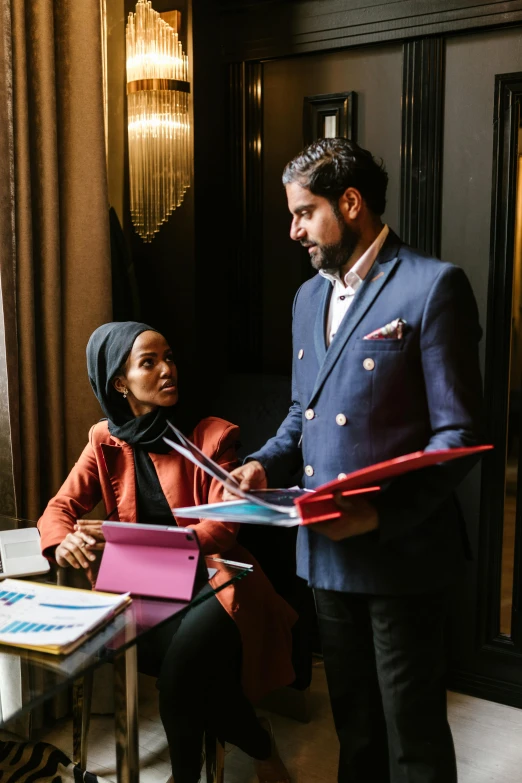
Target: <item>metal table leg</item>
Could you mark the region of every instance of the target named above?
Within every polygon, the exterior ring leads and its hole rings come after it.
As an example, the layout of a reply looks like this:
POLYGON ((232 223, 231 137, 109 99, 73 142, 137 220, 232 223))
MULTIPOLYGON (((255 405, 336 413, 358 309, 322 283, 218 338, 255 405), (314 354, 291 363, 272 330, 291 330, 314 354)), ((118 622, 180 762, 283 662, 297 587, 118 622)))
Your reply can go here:
POLYGON ((138 719, 138 694, 137 663, 137 650, 135 644, 115 658, 114 663, 115 730, 116 746, 117 783, 138 783, 139 779, 138 719))
POLYGON ((225 750, 223 746, 219 741, 216 736, 209 732, 205 733, 205 745, 206 773, 207 783, 224 783, 225 750))
POLYGON ((91 709, 93 682, 93 672, 89 671, 74 681, 73 688, 73 760, 75 764, 79 764, 82 770, 86 772, 87 766, 88 737, 91 709))

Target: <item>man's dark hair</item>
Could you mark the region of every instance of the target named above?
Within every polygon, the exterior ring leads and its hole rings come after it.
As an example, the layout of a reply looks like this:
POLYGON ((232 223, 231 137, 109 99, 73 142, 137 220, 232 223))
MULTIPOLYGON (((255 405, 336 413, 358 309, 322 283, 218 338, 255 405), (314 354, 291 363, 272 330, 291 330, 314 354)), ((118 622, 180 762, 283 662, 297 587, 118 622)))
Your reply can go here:
POLYGON ((283 185, 296 182, 313 193, 328 199, 336 212, 338 208, 338 201, 348 187, 357 189, 371 211, 380 216, 385 211, 388 176, 382 161, 377 163, 370 152, 358 146, 355 142, 342 138, 324 138, 314 142, 288 163, 283 172, 283 185))

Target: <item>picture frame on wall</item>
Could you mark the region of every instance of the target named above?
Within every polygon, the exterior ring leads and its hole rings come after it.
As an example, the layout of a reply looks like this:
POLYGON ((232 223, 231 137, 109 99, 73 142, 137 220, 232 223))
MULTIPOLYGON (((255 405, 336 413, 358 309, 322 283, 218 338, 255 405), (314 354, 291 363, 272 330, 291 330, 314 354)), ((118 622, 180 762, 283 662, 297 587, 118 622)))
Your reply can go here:
POLYGON ((357 129, 356 102, 357 94, 353 91, 339 93, 310 96, 304 98, 303 107, 303 134, 305 146, 320 138, 329 137, 341 137, 356 141, 357 129))

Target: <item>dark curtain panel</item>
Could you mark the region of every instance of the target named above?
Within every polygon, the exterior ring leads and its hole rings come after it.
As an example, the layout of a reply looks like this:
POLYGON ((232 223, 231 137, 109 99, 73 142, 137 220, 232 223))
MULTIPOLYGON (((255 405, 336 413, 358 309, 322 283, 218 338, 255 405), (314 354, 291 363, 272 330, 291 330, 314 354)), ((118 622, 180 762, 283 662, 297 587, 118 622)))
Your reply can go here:
POLYGON ((15 285, 18 361, 20 465, 20 515, 35 521, 50 497, 56 492, 87 440, 88 429, 101 416, 86 374, 85 347, 90 333, 103 322, 111 319, 110 247, 103 108, 100 0, 12 0, 12 96, 14 185, 15 285))
MULTIPOLYGON (((50 497, 56 492, 87 440, 88 429, 101 414, 90 388, 86 372, 85 349, 89 334, 103 322, 111 319, 111 283, 109 221, 103 116, 102 61, 100 0, 0 0, 0 491, 0 512, 35 521, 50 497)), ((0 654, 0 711, 14 700, 17 705, 28 682, 22 661, 0 654)), ((14 731, 27 734, 31 720, 26 715, 11 726, 14 731)), ((31 716, 33 727, 42 722, 39 710, 31 716)))

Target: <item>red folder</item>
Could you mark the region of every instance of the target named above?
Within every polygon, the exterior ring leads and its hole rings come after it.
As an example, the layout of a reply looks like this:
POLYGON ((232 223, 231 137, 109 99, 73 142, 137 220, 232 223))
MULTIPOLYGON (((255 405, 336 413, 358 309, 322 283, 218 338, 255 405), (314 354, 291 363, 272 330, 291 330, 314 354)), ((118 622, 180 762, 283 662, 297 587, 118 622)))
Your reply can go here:
POLYGON ((379 483, 412 471, 444 462, 461 457, 483 452, 492 449, 493 445, 480 445, 482 446, 428 451, 419 451, 369 466, 349 474, 344 478, 335 480, 323 485, 312 493, 307 493, 301 496, 294 501, 298 509, 303 525, 336 519, 341 516, 341 511, 335 506, 334 497, 338 492, 345 497, 376 491, 380 488, 379 483))

